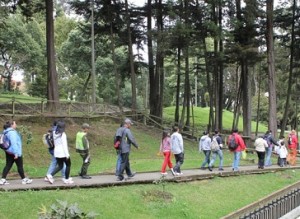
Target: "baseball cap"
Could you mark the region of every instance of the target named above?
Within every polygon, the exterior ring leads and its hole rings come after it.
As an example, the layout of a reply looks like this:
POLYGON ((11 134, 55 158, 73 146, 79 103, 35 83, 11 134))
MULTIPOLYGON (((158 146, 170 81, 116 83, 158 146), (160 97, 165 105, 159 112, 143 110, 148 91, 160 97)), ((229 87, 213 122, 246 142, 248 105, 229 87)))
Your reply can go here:
POLYGON ((88 123, 83 123, 82 126, 83 129, 86 129, 84 128, 89 129, 90 127, 90 125, 88 123))
POLYGON ((127 117, 124 121, 125 124, 129 124, 133 125, 132 121, 128 118, 127 117))

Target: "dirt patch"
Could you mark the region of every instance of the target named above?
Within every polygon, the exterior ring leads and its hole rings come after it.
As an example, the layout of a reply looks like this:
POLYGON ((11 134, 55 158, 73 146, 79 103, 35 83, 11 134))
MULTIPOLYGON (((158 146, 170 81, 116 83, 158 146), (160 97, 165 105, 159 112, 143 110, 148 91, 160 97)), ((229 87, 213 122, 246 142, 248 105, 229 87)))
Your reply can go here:
POLYGON ((142 194, 142 195, 145 201, 150 202, 162 201, 167 202, 171 202, 173 198, 173 194, 170 193, 165 191, 157 190, 151 190, 147 191, 143 191, 142 194))

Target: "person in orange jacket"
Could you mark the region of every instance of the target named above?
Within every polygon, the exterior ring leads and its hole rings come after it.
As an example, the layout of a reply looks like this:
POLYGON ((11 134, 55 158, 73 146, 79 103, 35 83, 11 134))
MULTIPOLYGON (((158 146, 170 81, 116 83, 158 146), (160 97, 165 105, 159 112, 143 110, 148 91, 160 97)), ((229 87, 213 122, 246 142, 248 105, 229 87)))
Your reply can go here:
POLYGON ((287 159, 288 163, 293 166, 296 165, 297 154, 298 140, 296 135, 296 131, 294 130, 292 130, 288 137, 288 145, 289 153, 287 159))

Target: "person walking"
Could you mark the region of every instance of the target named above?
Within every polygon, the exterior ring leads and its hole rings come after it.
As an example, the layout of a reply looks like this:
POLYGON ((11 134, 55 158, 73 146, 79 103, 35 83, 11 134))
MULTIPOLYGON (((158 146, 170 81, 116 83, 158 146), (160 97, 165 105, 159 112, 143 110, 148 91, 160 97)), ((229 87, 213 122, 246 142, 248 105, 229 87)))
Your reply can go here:
POLYGON ((72 184, 74 183, 70 176, 71 160, 68 148, 67 137, 65 131, 65 122, 63 121, 57 121, 57 126, 55 131, 53 131, 54 144, 55 146, 54 151, 54 155, 57 161, 58 166, 52 171, 52 173, 47 175, 47 180, 48 178, 49 183, 53 184, 54 182, 53 176, 59 171, 63 169, 64 164, 66 165, 65 176, 64 184, 72 184))
POLYGON ((6 178, 8 174, 14 163, 16 164, 17 168, 17 170, 22 180, 21 183, 24 184, 28 184, 32 183, 32 180, 26 177, 25 177, 23 165, 22 146, 22 140, 20 134, 16 131, 17 126, 16 121, 9 122, 8 120, 3 127, 4 130, 3 133, 8 138, 10 145, 10 146, 5 152, 6 160, 6 164, 3 170, 2 174, 2 178, 0 181, 0 185, 4 185, 9 184, 6 178))
POLYGON ((258 168, 260 169, 264 169, 265 159, 266 148, 270 147, 269 146, 267 143, 267 141, 262 137, 264 136, 259 136, 255 141, 254 143, 255 149, 257 153, 258 159, 258 168))
POLYGON ((271 166, 272 165, 271 158, 273 150, 273 147, 274 145, 279 146, 279 145, 275 139, 272 134, 272 131, 270 130, 268 131, 267 131, 264 137, 264 138, 266 141, 268 145, 268 147, 266 147, 266 155, 265 164, 266 168, 267 166, 271 166))
POLYGON ((199 150, 200 152, 203 151, 205 158, 203 162, 202 163, 200 168, 204 170, 207 163, 208 166, 210 163, 211 147, 211 137, 210 139, 209 134, 206 130, 205 132, 204 130, 203 135, 200 139, 199 144, 199 150))
MULTIPOLYGON (((43 179, 47 182, 49 182, 47 175, 49 175, 53 172, 57 165, 57 161, 54 155, 54 146, 53 135, 53 131, 56 131, 56 127, 57 127, 56 123, 58 122, 54 121, 52 126, 51 128, 48 132, 49 137, 51 142, 45 142, 48 146, 48 151, 51 156, 51 161, 48 168, 46 175, 47 176, 43 179)), ((61 171, 62 179, 64 182, 65 178, 65 171, 66 167, 64 163, 64 166, 62 170, 61 171)), ((45 135, 44 137, 46 137, 45 135)))
POLYGON ((289 153, 287 159, 287 163, 288 161, 289 165, 294 166, 296 165, 297 154, 298 140, 297 136, 296 135, 296 131, 294 130, 292 130, 289 135, 288 138, 288 145, 289 153))
POLYGON ((90 164, 90 163, 89 142, 87 136, 87 134, 90 128, 90 125, 87 123, 83 123, 81 128, 83 129, 76 134, 76 152, 81 156, 83 163, 79 172, 79 176, 84 179, 91 179, 92 177, 88 175, 87 174, 88 168, 90 164))
POLYGON ((287 147, 286 149, 285 143, 286 142, 282 141, 280 142, 280 146, 278 146, 277 151, 278 156, 279 160, 278 164, 279 164, 280 167, 287 166, 287 159, 286 159, 288 154, 287 147))
POLYGON ((173 165, 171 161, 171 142, 170 133, 167 131, 163 131, 162 138, 160 146, 160 154, 161 152, 164 156, 164 159, 161 170, 161 174, 163 175, 167 175, 166 169, 167 165, 170 169, 173 175, 175 175, 175 173, 173 169, 173 165))
POLYGON ((238 171, 239 169, 239 164, 241 156, 242 150, 243 152, 246 148, 246 146, 243 139, 242 139, 241 135, 238 134, 238 129, 234 129, 233 128, 232 133, 228 138, 227 143, 228 146, 232 141, 232 138, 235 138, 233 139, 236 145, 236 148, 233 150, 231 151, 234 153, 234 157, 233 161, 232 166, 233 171, 238 171))
POLYGON ((130 130, 132 124, 133 124, 131 120, 128 118, 127 117, 124 121, 124 125, 123 125, 122 129, 118 130, 122 132, 120 146, 120 152, 119 152, 121 156, 121 163, 119 172, 117 173, 118 177, 117 176, 117 181, 122 181, 124 180, 124 176, 123 175, 125 169, 128 178, 133 178, 135 175, 136 174, 132 172, 130 167, 129 156, 131 149, 131 144, 138 149, 139 147, 135 140, 135 139, 130 130))
POLYGON ((221 171, 223 171, 223 153, 222 149, 223 145, 223 141, 220 135, 218 130, 215 130, 214 137, 213 135, 212 142, 216 141, 216 142, 218 145, 219 146, 217 150, 213 151, 212 152, 212 157, 209 164, 208 168, 211 172, 212 170, 212 168, 217 156, 219 157, 220 163, 219 161, 219 166, 218 170, 221 171))
POLYGON ((181 165, 183 164, 184 160, 184 148, 182 135, 179 132, 179 127, 175 126, 173 128, 173 133, 171 136, 171 150, 173 153, 174 154, 176 163, 174 169, 173 167, 174 174, 175 176, 184 174, 181 171, 181 165))

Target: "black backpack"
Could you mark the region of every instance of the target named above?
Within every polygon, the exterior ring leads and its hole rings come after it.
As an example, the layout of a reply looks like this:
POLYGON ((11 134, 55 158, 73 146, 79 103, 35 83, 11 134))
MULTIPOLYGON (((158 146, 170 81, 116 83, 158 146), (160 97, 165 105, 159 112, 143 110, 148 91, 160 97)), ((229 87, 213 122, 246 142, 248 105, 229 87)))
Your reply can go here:
POLYGON ((237 149, 238 145, 235 138, 235 135, 231 135, 230 137, 229 135, 228 147, 230 151, 233 151, 237 149))
POLYGON ((49 132, 43 135, 43 139, 42 139, 44 144, 50 149, 54 149, 54 145, 55 147, 54 143, 53 132, 49 132))

